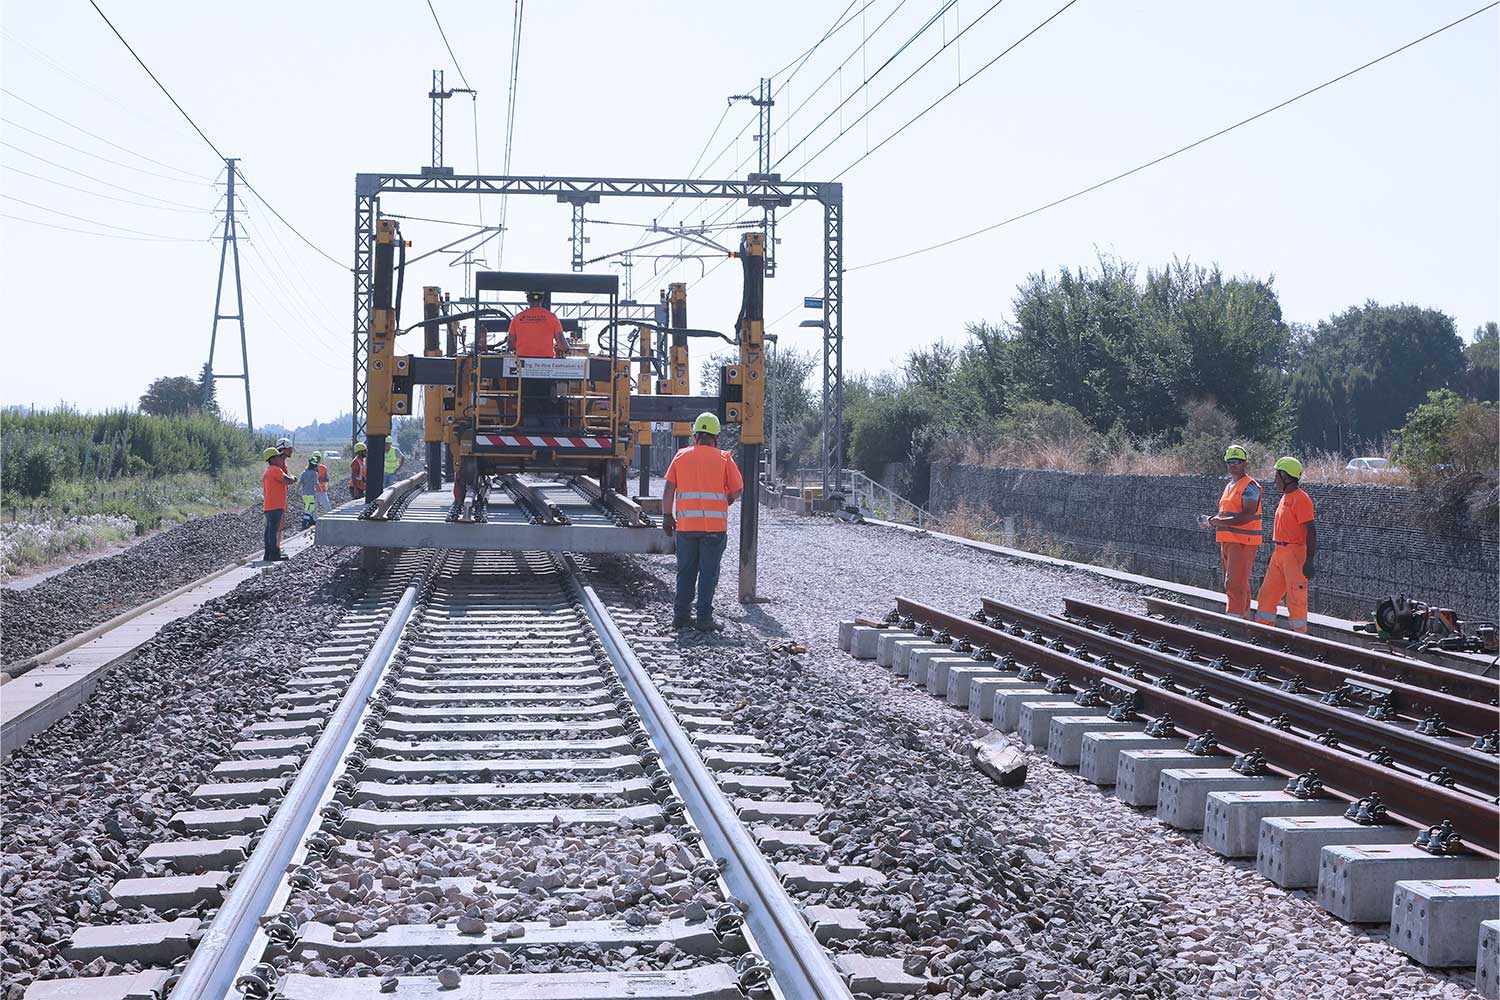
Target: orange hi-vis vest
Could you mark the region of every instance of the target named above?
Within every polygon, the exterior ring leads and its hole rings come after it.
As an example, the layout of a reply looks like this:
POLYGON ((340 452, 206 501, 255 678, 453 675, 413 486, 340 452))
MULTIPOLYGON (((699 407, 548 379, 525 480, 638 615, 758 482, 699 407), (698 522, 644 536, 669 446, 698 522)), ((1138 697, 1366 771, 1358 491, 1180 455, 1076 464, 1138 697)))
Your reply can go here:
MULTIPOLYGON (((1251 477, 1246 476, 1228 483, 1222 494, 1218 510, 1220 514, 1239 514, 1245 509, 1245 500, 1261 500, 1262 492, 1259 483, 1251 477)), ((1217 542, 1259 545, 1262 540, 1262 522, 1258 513, 1255 518, 1243 524, 1217 528, 1215 536, 1217 542)))
POLYGON ((351 463, 351 488, 363 491, 366 484, 366 473, 367 463, 365 457, 357 456, 351 463))
POLYGON ((674 514, 677 530, 692 532, 726 532, 728 527, 729 492, 743 488, 743 480, 730 454, 708 445, 695 445, 679 451, 672 461, 666 477, 674 486, 674 514))

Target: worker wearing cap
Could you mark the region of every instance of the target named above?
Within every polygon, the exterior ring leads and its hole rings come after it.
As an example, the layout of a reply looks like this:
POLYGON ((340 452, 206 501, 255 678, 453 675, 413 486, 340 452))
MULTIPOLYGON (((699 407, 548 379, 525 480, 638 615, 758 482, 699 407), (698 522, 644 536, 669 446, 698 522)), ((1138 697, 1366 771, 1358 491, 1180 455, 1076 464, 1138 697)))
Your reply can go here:
POLYGON ((317 477, 314 487, 314 496, 317 514, 321 514, 332 510, 331 498, 329 494, 329 474, 321 452, 316 452, 313 457, 317 463, 317 477))
POLYGON ((1284 457, 1275 462, 1276 484, 1283 492, 1275 513, 1273 531, 1274 550, 1256 601, 1256 622, 1275 625, 1277 606, 1284 599, 1287 610, 1288 624, 1293 631, 1308 632, 1308 581, 1314 574, 1314 561, 1317 549, 1317 536, 1314 521, 1315 512, 1312 499, 1299 487, 1304 468, 1296 458, 1284 457))
POLYGON ((304 510, 302 525, 304 529, 316 523, 316 508, 315 493, 317 482, 320 457, 315 453, 309 457, 307 466, 302 472, 298 479, 304 510))
POLYGON ((674 629, 693 625, 703 631, 716 631, 721 627, 712 617, 712 603, 727 542, 728 507, 742 496, 745 481, 729 452, 718 450, 717 442, 721 427, 718 416, 704 412, 693 422, 694 444, 676 453, 667 471, 662 500, 663 526, 668 535, 676 535, 677 578, 674 605, 674 629), (696 595, 696 616, 692 615, 696 595))
POLYGON ((519 357, 562 357, 567 355, 568 349, 562 324, 556 315, 545 306, 545 293, 534 291, 527 293, 528 307, 510 319, 505 349, 519 357))
POLYGON ((277 448, 269 447, 263 451, 263 458, 268 465, 263 477, 263 509, 265 517, 264 536, 264 557, 267 562, 287 559, 280 551, 279 533, 287 502, 287 487, 295 481, 286 471, 284 454, 277 448))
POLYGON ((1261 486, 1245 472, 1249 455, 1242 446, 1232 445, 1225 451, 1224 460, 1229 480, 1222 493, 1217 513, 1207 518, 1205 524, 1214 530, 1221 552, 1221 564, 1224 580, 1227 614, 1251 620, 1250 601, 1250 579, 1257 551, 1262 539, 1261 504, 1261 486))
POLYGON ((350 483, 350 497, 356 499, 364 497, 368 472, 367 447, 364 442, 357 442, 354 447, 354 456, 351 462, 350 483))

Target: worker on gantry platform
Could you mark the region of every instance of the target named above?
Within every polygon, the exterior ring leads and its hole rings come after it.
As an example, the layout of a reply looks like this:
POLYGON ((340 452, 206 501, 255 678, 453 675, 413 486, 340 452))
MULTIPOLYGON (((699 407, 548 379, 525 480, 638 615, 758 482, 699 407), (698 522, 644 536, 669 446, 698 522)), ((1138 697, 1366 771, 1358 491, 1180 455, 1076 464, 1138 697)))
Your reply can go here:
POLYGON ((568 349, 562 324, 556 315, 545 305, 545 293, 535 291, 527 293, 528 308, 517 314, 510 320, 506 344, 506 350, 520 357, 562 357, 567 355, 568 349))
POLYGON ((691 625, 702 631, 717 631, 721 626, 712 617, 712 603, 727 542, 728 507, 741 497, 745 481, 730 452, 717 448, 721 425, 717 415, 705 411, 693 422, 694 444, 678 452, 668 467, 662 501, 663 527, 668 535, 676 534, 677 575, 673 627, 681 630, 691 625), (691 615, 696 595, 696 617, 691 615))

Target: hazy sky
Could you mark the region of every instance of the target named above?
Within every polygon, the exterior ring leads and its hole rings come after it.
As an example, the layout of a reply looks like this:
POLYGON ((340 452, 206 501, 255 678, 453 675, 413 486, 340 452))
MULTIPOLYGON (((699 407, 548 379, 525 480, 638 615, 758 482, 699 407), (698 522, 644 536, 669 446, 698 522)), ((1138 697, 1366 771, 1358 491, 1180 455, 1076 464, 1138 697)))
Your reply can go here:
MULTIPOLYGON (((921 342, 962 339, 965 322, 1008 318, 1014 288, 1029 272, 1088 264, 1102 251, 1150 265, 1181 257, 1275 280, 1287 319, 1310 323, 1364 299, 1434 306, 1456 317, 1461 333, 1500 315, 1500 88, 1500 11, 1495 10, 1219 140, 1090 195, 953 247, 846 276, 846 368, 879 370, 921 342)), ((7 347, 0 392, 7 404, 73 402, 90 410, 133 401, 154 376, 195 373, 208 353, 222 167, 84 0, 4 4, 0 53, 0 214, 86 231, 73 233, 0 216, 0 317, 7 347)), ((1252 2, 1081 0, 844 176, 850 267, 956 236, 1048 202, 1251 115, 1484 5, 1482 0, 1256 0, 1252 2)), ((201 128, 290 222, 340 264, 321 258, 252 199, 244 205, 246 307, 256 420, 293 424, 348 408, 353 178, 359 170, 415 170, 428 161, 431 69, 461 86, 424 0, 238 4, 99 2, 201 128)), ((566 2, 526 4, 512 164, 513 174, 685 176, 733 95, 778 72, 773 153, 786 177, 830 178, 1063 5, 1064 0, 874 0, 792 74, 795 59, 821 37, 849 3, 566 2), (884 61, 943 5, 947 13, 878 74, 884 61), (946 48, 858 125, 853 122, 945 44, 946 48), (846 97, 844 108, 804 142, 807 132, 846 97), (846 134, 803 168, 843 128, 846 134)), ((434 0, 458 59, 477 90, 480 166, 501 172, 513 3, 434 0)), ((821 212, 812 205, 781 224, 780 275, 767 285, 767 311, 788 344, 816 344, 797 304, 820 291, 821 212)), ((519 271, 568 269, 568 208, 546 199, 511 198, 504 264, 519 271)), ((703 160, 710 177, 742 175, 753 152, 750 106, 732 108, 703 160)), ((690 289, 692 325, 731 328, 739 299, 738 268, 725 266, 690 289)), ((384 198, 384 210, 478 224, 476 197, 426 195, 384 198)), ((466 96, 449 101, 447 161, 462 172, 475 166, 474 123, 466 96)), ((441 254, 413 268, 407 284, 462 289, 462 271, 441 254)), ((650 222, 666 204, 625 198, 589 208, 602 221, 650 222)), ((666 280, 699 279, 695 260, 671 277, 638 258, 633 275, 638 298, 651 299, 666 280)), ((639 228, 591 226, 590 257, 645 241, 639 228)), ((415 255, 464 234, 462 227, 406 222, 415 255)), ((700 220, 721 205, 678 203, 664 219, 700 220)), ((222 400, 242 414, 238 383, 220 382, 222 400)), ((232 336, 219 370, 236 371, 238 340, 232 336)), ((499 199, 485 199, 483 219, 494 225, 499 199)), ((418 317, 420 294, 407 296, 407 323, 418 317)))

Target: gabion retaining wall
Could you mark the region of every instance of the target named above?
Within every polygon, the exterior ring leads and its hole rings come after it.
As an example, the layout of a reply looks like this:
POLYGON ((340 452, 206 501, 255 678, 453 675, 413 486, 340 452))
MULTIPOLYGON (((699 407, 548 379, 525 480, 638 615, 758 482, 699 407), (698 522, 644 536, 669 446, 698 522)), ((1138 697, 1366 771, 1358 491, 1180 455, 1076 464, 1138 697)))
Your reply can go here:
MULTIPOLYGON (((1112 562, 1132 572, 1221 591, 1218 548, 1211 534, 1196 527, 1197 514, 1216 511, 1224 480, 1185 476, 1107 475, 935 464, 931 469, 929 511, 951 514, 962 500, 983 517, 1023 533, 1034 531, 1073 548, 1082 558, 1112 562)), ((1458 610, 1463 617, 1493 619, 1497 612, 1500 540, 1495 527, 1465 519, 1433 530, 1420 526, 1421 498, 1410 490, 1375 486, 1303 484, 1316 505, 1319 546, 1316 575, 1309 588, 1313 611, 1363 620, 1380 598, 1394 592, 1458 610)), ((1280 496, 1273 483, 1262 482, 1265 543, 1259 549, 1251 590, 1258 589, 1270 551, 1271 517, 1280 496)))

